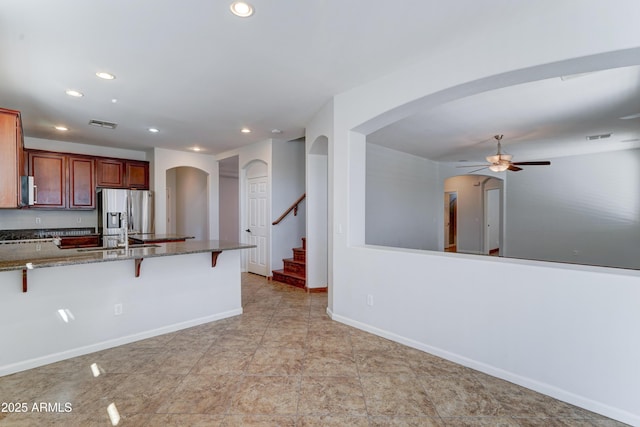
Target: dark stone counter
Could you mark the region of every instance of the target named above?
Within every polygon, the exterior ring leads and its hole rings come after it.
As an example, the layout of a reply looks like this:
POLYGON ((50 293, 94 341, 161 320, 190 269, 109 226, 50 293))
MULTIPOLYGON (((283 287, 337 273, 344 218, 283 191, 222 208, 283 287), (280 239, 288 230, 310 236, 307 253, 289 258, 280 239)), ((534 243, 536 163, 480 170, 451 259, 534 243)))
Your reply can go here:
POLYGON ((252 248, 256 246, 234 242, 214 240, 210 241, 188 241, 182 242, 134 245, 130 245, 129 249, 112 249, 94 248, 72 249, 60 249, 52 242, 42 242, 7 244, 0 244, 0 271, 18 270, 101 262, 158 257, 210 252, 219 252, 231 250, 252 248))
POLYGON ((129 239, 138 243, 160 243, 173 242, 184 241, 188 239, 194 239, 194 236, 189 236, 174 234, 130 234, 129 239))

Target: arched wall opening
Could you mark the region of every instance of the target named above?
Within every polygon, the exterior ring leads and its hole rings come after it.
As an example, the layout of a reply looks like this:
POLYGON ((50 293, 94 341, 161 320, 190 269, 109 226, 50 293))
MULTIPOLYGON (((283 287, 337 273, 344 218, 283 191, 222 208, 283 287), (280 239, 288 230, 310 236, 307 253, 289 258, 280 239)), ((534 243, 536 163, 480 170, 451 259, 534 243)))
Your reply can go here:
MULTIPOLYGON (((482 61, 477 67, 457 68, 455 73, 435 72, 432 79, 423 79, 430 69, 425 65, 409 79, 402 73, 335 98, 335 111, 329 161, 334 183, 332 187, 334 205, 332 209, 333 233, 332 258, 338 260, 331 270, 333 295, 330 299, 330 315, 335 319, 583 407, 636 425, 640 419, 637 403, 628 397, 639 394, 640 377, 633 374, 640 348, 629 344, 630 324, 640 321, 637 310, 631 302, 637 293, 637 273, 596 267, 576 266, 415 250, 365 246, 366 192, 366 135, 429 104, 434 105, 485 90, 547 77, 638 64, 640 48, 615 52, 559 63, 548 63, 557 58, 570 58, 596 49, 581 50, 576 48, 535 56, 509 56, 509 60, 482 61), (423 80, 436 81, 435 88, 448 88, 450 80, 473 82, 436 92, 418 79, 419 73, 423 80), (531 64, 548 64, 502 74, 503 79, 481 77, 514 68, 514 64, 525 67, 531 64), (624 352, 611 352, 612 348, 625 348, 624 352)), ((460 169, 441 164, 438 179, 442 182, 448 177, 460 174, 460 169)))
POLYGON ((209 240, 209 209, 208 186, 208 174, 198 168, 181 166, 166 170, 167 210, 167 233, 192 236, 197 240, 209 240))
POLYGON ((240 190, 239 167, 239 156, 236 155, 219 161, 219 230, 220 240, 233 241, 241 241, 240 222, 240 190))
POLYGON ((503 232, 503 217, 502 213, 503 205, 503 180, 492 176, 475 174, 449 177, 444 182, 444 194, 449 196, 449 200, 453 202, 453 210, 451 204, 445 204, 443 209, 450 214, 444 216, 444 234, 455 235, 455 244, 452 250, 451 239, 447 239, 450 243, 448 252, 484 255, 499 255, 502 248, 503 232), (455 193, 455 198, 450 196, 455 193))
POLYGON ((308 207, 306 211, 307 259, 307 287, 311 289, 327 287, 328 283, 328 241, 329 237, 328 222, 328 149, 329 142, 327 136, 321 135, 311 143, 307 156, 307 171, 306 198, 308 207))

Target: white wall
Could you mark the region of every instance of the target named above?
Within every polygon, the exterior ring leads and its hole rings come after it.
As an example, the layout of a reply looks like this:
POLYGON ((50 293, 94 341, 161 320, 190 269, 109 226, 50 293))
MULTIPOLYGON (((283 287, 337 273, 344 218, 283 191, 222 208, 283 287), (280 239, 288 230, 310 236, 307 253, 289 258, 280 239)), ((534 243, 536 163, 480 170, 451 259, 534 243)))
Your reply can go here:
POLYGON ((0 376, 134 341, 235 315, 241 314, 240 251, 225 251, 219 256, 216 268, 211 268, 211 255, 207 253, 151 258, 145 258, 138 279, 134 275, 134 260, 129 260, 36 269, 28 271, 28 293, 22 293, 22 271, 0 272, 1 293, 0 330, 3 340, 0 356, 0 376), (58 310, 66 310, 73 315, 65 323, 58 310), (122 315, 114 316, 114 304, 122 304, 122 315))
MULTIPOLYGON (((39 229, 52 228, 97 227, 97 210, 53 210, 31 209, 0 209, 0 229, 39 229), (36 224, 36 217, 40 222, 36 224)), ((130 159, 135 160, 148 160, 147 155, 144 151, 121 149, 84 144, 56 141, 29 137, 25 137, 25 148, 71 153, 130 159)))
POLYGON ((134 160, 150 161, 150 153, 143 151, 118 148, 86 144, 60 141, 29 137, 24 138, 25 148, 51 151, 68 153, 83 154, 97 156, 120 158, 134 160))
POLYGON ((333 264, 332 256, 329 249, 332 245, 334 224, 332 212, 333 208, 333 166, 328 160, 333 150, 333 126, 334 119, 332 99, 319 110, 311 122, 307 124, 305 133, 306 171, 306 192, 307 212, 306 225, 307 249, 306 253, 307 261, 307 287, 312 288, 328 287, 329 300, 331 300, 333 290, 331 285, 333 264))
POLYGON ((176 190, 174 194, 174 198, 176 203, 176 209, 174 214, 177 234, 192 236, 197 240, 209 240, 208 207, 208 197, 207 193, 208 177, 206 173, 201 170, 191 167, 177 167, 175 176, 176 181, 176 190))
POLYGON ((444 196, 438 181, 438 167, 436 163, 429 160, 373 144, 366 144, 366 231, 365 242, 369 244, 416 249, 438 250, 438 227, 442 227, 438 220, 437 209, 441 209, 442 203, 436 200, 444 196))
POLYGON ((155 229, 157 234, 162 234, 167 233, 167 203, 166 198, 167 176, 166 171, 173 168, 184 166, 196 168, 201 170, 207 174, 207 193, 200 196, 206 199, 208 204, 209 220, 209 238, 213 240, 218 240, 218 226, 219 222, 218 215, 218 164, 216 160, 213 156, 158 148, 153 148, 153 154, 154 167, 153 170, 153 185, 152 190, 163 197, 155 197, 155 229))
POLYGON ((455 254, 368 247, 364 246, 365 192, 365 134, 422 108, 482 91, 533 80, 638 63, 640 38, 635 17, 640 14, 640 3, 629 0, 605 4, 593 0, 576 4, 545 1, 489 10, 477 19, 478 25, 427 56, 429 58, 333 98, 333 121, 329 125, 322 114, 311 121, 315 134, 331 135, 329 148, 331 248, 332 276, 330 280, 329 311, 333 318, 437 354, 631 424, 640 425, 640 372, 637 368, 640 347, 634 325, 640 324, 640 313, 636 306, 640 296, 640 273, 623 270, 562 265, 455 254), (366 305, 367 295, 374 295, 375 306, 366 305), (518 278, 500 281, 496 277, 518 278))
POLYGON ((640 192, 637 187, 640 182, 640 150, 636 149, 588 155, 557 158, 553 159, 551 166, 526 168, 526 173, 509 174, 506 198, 506 256, 514 257, 640 269, 640 192))
MULTIPOLYGON (((240 202, 240 229, 244 230, 248 228, 248 215, 246 203, 247 199, 247 171, 251 169, 251 165, 258 163, 264 164, 267 178, 268 178, 268 191, 271 195, 272 153, 272 140, 268 139, 257 143, 234 150, 219 154, 216 159, 221 160, 236 156, 238 157, 239 173, 239 182, 240 190, 239 194, 240 202)), ((270 243, 266 253, 267 260, 267 264, 270 272, 271 260, 271 245, 270 243)), ((250 243, 248 233, 241 233, 240 242, 245 243, 250 243)), ((243 268, 246 269, 248 256, 248 251, 243 251, 243 268)), ((271 198, 267 202, 267 210, 271 213, 271 198)), ((271 231, 269 231, 269 241, 271 241, 271 231)))
MULTIPOLYGON (((272 199, 270 224, 277 219, 301 196, 305 193, 305 144, 304 140, 282 141, 274 140, 272 144, 272 199)), ((292 212, 283 219, 279 224, 272 226, 272 260, 271 271, 283 268, 283 259, 293 257, 292 248, 302 247, 301 238, 305 236, 306 200, 299 205, 297 216, 292 212)))
POLYGON ((329 145, 327 136, 322 135, 310 142, 306 142, 306 210, 306 267, 307 277, 306 286, 311 289, 328 287, 329 274, 328 269, 329 256, 328 247, 329 230, 328 221, 329 212, 328 203, 328 149, 329 145))

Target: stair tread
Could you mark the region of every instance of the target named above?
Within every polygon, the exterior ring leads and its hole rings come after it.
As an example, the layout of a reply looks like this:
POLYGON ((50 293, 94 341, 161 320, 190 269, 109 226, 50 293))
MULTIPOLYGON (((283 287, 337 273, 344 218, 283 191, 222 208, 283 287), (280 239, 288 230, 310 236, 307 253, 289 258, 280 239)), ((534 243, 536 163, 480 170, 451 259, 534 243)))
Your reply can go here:
POLYGON ((305 261, 297 260, 293 258, 282 259, 286 262, 293 263, 302 265, 306 265, 306 263, 305 261))
POLYGON ((292 272, 287 272, 283 269, 279 269, 281 270, 274 270, 273 273, 274 275, 277 274, 283 275, 301 279, 306 279, 306 277, 302 275, 296 274, 292 272))

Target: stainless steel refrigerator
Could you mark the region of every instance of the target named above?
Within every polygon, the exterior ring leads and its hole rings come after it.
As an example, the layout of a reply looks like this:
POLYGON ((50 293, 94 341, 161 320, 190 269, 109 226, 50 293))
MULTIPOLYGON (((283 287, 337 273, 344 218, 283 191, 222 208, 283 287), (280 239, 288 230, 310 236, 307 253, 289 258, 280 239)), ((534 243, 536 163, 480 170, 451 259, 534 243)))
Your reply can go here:
POLYGON ((144 190, 110 189, 99 189, 97 194, 98 210, 98 231, 103 238, 103 246, 112 246, 116 245, 108 242, 113 239, 124 234, 125 228, 129 235, 154 233, 154 206, 153 195, 152 191, 144 190))

